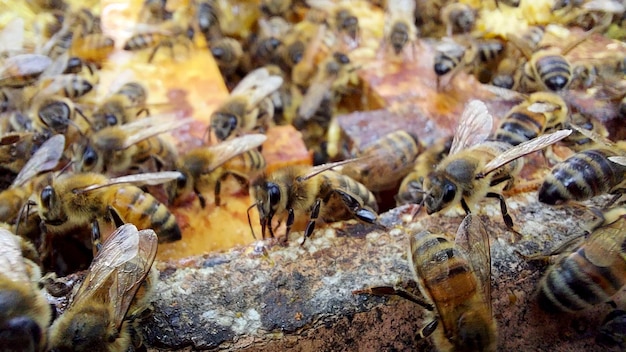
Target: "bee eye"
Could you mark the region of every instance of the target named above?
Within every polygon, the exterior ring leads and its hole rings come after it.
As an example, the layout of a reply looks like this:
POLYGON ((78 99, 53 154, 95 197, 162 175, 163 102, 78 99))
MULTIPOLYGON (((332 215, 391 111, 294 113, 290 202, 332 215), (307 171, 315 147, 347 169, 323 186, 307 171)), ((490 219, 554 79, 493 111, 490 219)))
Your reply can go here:
POLYGON ((114 126, 118 124, 118 120, 115 114, 107 113, 105 116, 105 120, 108 126, 114 126))
POLYGON ((85 150, 83 156, 83 166, 88 168, 92 168, 94 166, 98 159, 97 153, 95 151, 91 146, 88 146, 85 150))
POLYGON ((187 183, 187 178, 185 174, 181 174, 176 180, 178 189, 181 189, 185 187, 187 183))
POLYGON ((54 193, 54 192, 51 186, 46 186, 42 191, 40 197, 44 207, 50 208, 51 206, 52 200, 54 193))
POLYGON ((275 184, 271 183, 268 184, 268 188, 267 190, 270 203, 271 207, 279 203, 280 199, 280 191, 279 187, 275 184))
POLYGON ((454 199, 456 192, 456 187, 453 183, 448 182, 444 185, 444 189, 443 196, 442 200, 447 203, 452 201, 454 199))

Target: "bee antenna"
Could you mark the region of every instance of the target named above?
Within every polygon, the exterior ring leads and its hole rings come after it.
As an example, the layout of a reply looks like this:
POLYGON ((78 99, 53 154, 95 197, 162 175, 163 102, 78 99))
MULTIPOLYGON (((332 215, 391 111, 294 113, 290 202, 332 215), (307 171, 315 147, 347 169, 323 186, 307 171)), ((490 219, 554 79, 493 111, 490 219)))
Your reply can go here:
MULTIPOLYGON (((82 110, 76 107, 75 106, 75 111, 86 121, 92 131, 94 130, 94 127, 92 123, 82 111, 82 110)), ((73 124, 79 132, 79 133, 83 138, 85 135, 85 133, 75 124, 73 124)), ((69 121, 73 123, 73 121, 71 120, 69 121)))
POLYGON ((247 210, 247 212, 248 220, 251 232, 254 239, 256 240, 256 236, 252 225, 250 215, 250 211, 253 207, 257 206, 258 202, 256 202, 250 206, 247 210))
POLYGON ((69 167, 73 165, 75 161, 71 160, 60 170, 59 171, 57 175, 58 176, 62 175, 65 171, 69 169, 69 167))

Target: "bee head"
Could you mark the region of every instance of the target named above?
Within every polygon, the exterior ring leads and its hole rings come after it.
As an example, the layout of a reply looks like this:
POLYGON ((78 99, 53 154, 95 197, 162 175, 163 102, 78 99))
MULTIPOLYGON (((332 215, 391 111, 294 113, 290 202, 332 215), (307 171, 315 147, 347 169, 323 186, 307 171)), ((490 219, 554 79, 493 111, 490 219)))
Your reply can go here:
POLYGON ((178 201, 181 196, 186 194, 191 193, 191 182, 189 182, 189 178, 185 172, 181 170, 176 170, 180 172, 180 174, 176 179, 169 183, 166 187, 167 192, 168 196, 168 200, 169 204, 173 204, 178 201))
POLYGON ((98 154, 94 148, 88 143, 84 148, 82 152, 82 156, 80 161, 76 164, 80 166, 77 168, 83 172, 92 172, 96 167, 99 163, 99 158, 98 154))
POLYGON ((255 196, 257 200, 257 207, 259 214, 260 221, 262 229, 262 235, 264 239, 266 226, 270 228, 270 234, 273 238, 273 232, 271 228, 271 222, 274 215, 281 202, 281 189, 276 183, 272 182, 263 181, 255 184, 255 196))
POLYGON ((52 186, 48 185, 42 189, 39 199, 38 206, 40 216, 47 224, 54 225, 58 225, 64 222, 66 219, 63 213, 62 208, 59 203, 58 196, 56 192, 52 186))
POLYGON ((219 140, 224 140, 228 138, 233 132, 237 127, 238 123, 238 119, 234 114, 226 113, 219 112, 214 115, 211 121, 211 128, 214 132, 216 136, 219 140))
POLYGON ((56 321, 51 328, 52 332, 50 338, 53 346, 52 350, 61 351, 87 351, 91 350, 96 346, 105 346, 113 343, 120 336, 113 323, 109 321, 107 312, 101 307, 86 307, 75 314, 69 316, 65 319, 56 321))
MULTIPOLYGON (((41 349, 43 334, 41 328, 32 318, 25 316, 18 316, 7 320, 0 328, 0 340, 3 340, 4 350, 36 351, 41 349)), ((7 291, 3 295, 12 294, 15 292, 7 291)))
POLYGON ((431 173, 424 181, 423 188, 425 193, 424 200, 428 214, 432 214, 447 207, 455 201, 457 197, 457 185, 443 175, 436 173, 431 173))
POLYGON ((492 319, 481 311, 475 310, 470 310, 462 315, 457 321, 458 329, 458 335, 453 343, 456 351, 479 351, 496 350, 494 345, 496 341, 495 331, 495 327, 492 319))

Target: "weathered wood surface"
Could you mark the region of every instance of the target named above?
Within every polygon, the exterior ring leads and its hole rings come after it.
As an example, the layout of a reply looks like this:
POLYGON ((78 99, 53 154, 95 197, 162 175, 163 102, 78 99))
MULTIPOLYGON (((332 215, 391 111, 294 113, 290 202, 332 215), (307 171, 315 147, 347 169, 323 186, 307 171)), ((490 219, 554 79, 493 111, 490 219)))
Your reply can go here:
MULTIPOLYGON (((145 341, 150 348, 167 350, 320 351, 395 351, 432 349, 429 340, 416 341, 415 335, 424 323, 424 309, 403 299, 356 295, 350 292, 369 286, 387 284, 416 289, 407 262, 408 232, 397 226, 410 219, 407 214, 413 209, 405 206, 382 215, 381 220, 390 230, 384 231, 374 227, 352 222, 330 225, 317 232, 301 247, 302 233, 292 233, 287 246, 273 245, 265 255, 259 251, 260 246, 236 249, 227 253, 207 255, 176 263, 158 263, 161 273, 154 302, 155 312, 145 327, 145 341)), ((525 237, 512 243, 512 234, 504 227, 496 201, 485 200, 480 216, 491 233, 493 310, 499 329, 499 350, 604 351, 594 340, 602 320, 610 310, 608 304, 578 315, 545 315, 537 306, 534 299, 536 285, 546 267, 544 262, 526 262, 516 251, 526 254, 551 251, 568 238, 583 233, 590 216, 580 207, 550 207, 537 203, 535 193, 508 198, 517 227, 525 237)), ((448 216, 427 216, 421 213, 416 221, 407 226, 413 231, 429 228, 455 233, 462 218, 461 213, 448 216)))

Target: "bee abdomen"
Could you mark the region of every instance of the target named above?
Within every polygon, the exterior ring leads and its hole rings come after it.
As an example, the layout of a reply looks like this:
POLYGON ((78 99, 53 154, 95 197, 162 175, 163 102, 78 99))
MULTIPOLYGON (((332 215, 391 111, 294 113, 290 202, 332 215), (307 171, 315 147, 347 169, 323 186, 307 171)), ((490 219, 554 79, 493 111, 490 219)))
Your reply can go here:
POLYGON ((515 112, 509 115, 508 115, 496 132, 495 136, 495 140, 507 143, 513 146, 515 146, 538 136, 543 130, 544 126, 530 116, 520 112, 515 112))
MULTIPOLYGON (((541 308, 549 312, 556 312, 563 311, 567 312, 578 311, 609 300, 626 282, 618 273, 614 273, 610 267, 600 267, 593 264, 585 257, 584 247, 564 258, 548 271, 541 283, 538 297, 538 301, 541 308)), ((622 270, 623 265, 617 269, 622 270)))
POLYGON ((547 87, 554 92, 565 88, 569 83, 572 74, 570 65, 562 56, 552 55, 548 55, 537 60, 536 67, 538 75, 547 87))
POLYGON ((608 151, 597 149, 593 149, 578 153, 563 162, 556 165, 545 179, 539 192, 539 200, 544 203, 549 204, 555 204, 567 200, 577 200, 581 201, 608 192, 623 179, 625 170, 619 171, 608 158, 612 153, 608 151))
POLYGON ((126 222, 134 224, 139 229, 153 229, 157 235, 160 242, 170 242, 178 240, 182 237, 180 229, 173 214, 162 204, 151 195, 134 186, 119 189, 116 193, 111 205, 117 210, 126 222))

